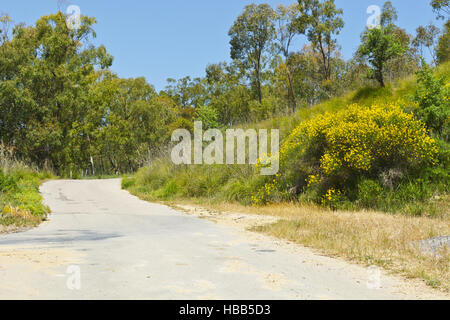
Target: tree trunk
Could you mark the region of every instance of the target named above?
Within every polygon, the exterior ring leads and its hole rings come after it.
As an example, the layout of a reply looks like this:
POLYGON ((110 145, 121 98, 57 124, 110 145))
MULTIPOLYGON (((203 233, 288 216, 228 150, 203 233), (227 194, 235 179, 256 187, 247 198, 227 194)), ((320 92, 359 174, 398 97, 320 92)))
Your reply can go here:
POLYGON ((262 101, 262 97, 261 80, 261 55, 259 52, 256 67, 256 73, 257 91, 259 103, 263 102, 262 101))
POLYGON ((95 170, 94 163, 92 155, 90 155, 90 160, 92 172, 93 177, 95 174, 95 170))
POLYGON ((380 86, 384 88, 385 87, 385 83, 383 74, 384 68, 384 63, 382 62, 380 62, 379 65, 377 78, 380 84, 380 86))
POLYGON ((287 69, 288 80, 289 84, 289 94, 287 95, 290 95, 291 101, 292 112, 294 113, 296 109, 296 101, 295 92, 294 92, 292 76, 288 65, 286 65, 287 69))
MULTIPOLYGON (((319 47, 322 57, 324 70, 325 76, 325 80, 329 80, 330 79, 329 64, 329 59, 327 59, 327 54, 326 56, 325 50, 322 43, 322 37, 320 33, 319 36, 319 47)), ((327 49, 331 50, 330 48, 327 49)))
POLYGON ((385 83, 383 75, 383 73, 381 70, 378 75, 378 80, 380 84, 380 86, 384 88, 385 87, 385 83))

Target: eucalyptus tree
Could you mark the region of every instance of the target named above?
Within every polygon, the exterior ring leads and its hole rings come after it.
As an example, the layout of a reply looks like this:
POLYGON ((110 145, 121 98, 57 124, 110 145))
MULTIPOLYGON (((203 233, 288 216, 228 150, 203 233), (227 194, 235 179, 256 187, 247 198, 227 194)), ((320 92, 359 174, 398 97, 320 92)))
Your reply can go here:
POLYGON ((95 33, 91 26, 96 22, 94 18, 82 16, 79 28, 71 30, 66 26, 66 15, 59 13, 41 17, 34 26, 16 25, 12 32, 12 37, 1 44, 0 55, 0 107, 0 135, 5 143, 15 148, 17 155, 30 160, 41 167, 54 167, 58 173, 62 166, 70 161, 69 142, 70 137, 69 133, 74 123, 83 117, 89 107, 86 103, 86 92, 95 79, 95 72, 108 68, 112 62, 112 58, 103 46, 95 47, 89 44, 95 33))
POLYGON ((337 49, 337 41, 336 37, 344 26, 344 22, 342 18, 343 10, 336 7, 334 0, 298 0, 298 6, 299 14, 296 20, 295 25, 298 33, 306 35, 308 39, 311 43, 313 48, 320 53, 321 57, 322 72, 325 80, 331 80, 331 63, 333 56, 337 49))
POLYGON ((436 63, 436 53, 434 49, 438 35, 440 34, 439 28, 431 24, 427 26, 419 26, 416 30, 416 36, 413 41, 413 45, 419 50, 422 57, 424 56, 423 49, 424 47, 427 48, 433 60, 433 63, 436 63))
POLYGON ((238 17, 229 31, 231 49, 230 54, 232 59, 238 61, 245 70, 252 70, 249 76, 253 87, 260 103, 262 102, 262 82, 264 69, 269 59, 269 55, 273 49, 273 42, 275 35, 275 28, 274 23, 275 11, 267 4, 250 4, 245 7, 243 12, 238 17))
POLYGON ((381 13, 380 20, 381 27, 386 27, 394 25, 398 18, 398 13, 396 9, 393 5, 391 1, 386 1, 383 5, 381 13))
POLYGON ((294 112, 296 108, 296 97, 294 89, 291 66, 289 63, 290 49, 293 40, 297 34, 297 31, 294 24, 296 18, 298 14, 298 4, 293 4, 287 7, 281 4, 277 6, 275 19, 276 25, 276 40, 275 44, 279 52, 281 52, 284 58, 284 62, 288 84, 288 94, 290 101, 292 112, 294 112))

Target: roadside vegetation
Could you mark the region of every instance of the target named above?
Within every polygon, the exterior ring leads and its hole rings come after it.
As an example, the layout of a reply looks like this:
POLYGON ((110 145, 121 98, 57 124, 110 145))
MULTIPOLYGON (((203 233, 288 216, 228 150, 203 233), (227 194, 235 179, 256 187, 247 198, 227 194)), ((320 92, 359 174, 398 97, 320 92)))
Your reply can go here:
POLYGON ((125 187, 136 193, 143 194, 154 200, 170 200, 196 197, 216 201, 235 201, 245 205, 262 205, 270 203, 298 201, 305 203, 314 203, 336 209, 370 209, 412 215, 442 216, 448 213, 449 161, 448 124, 441 119, 448 119, 449 72, 450 64, 443 64, 434 75, 431 68, 426 68, 417 76, 382 88, 368 87, 322 103, 307 109, 299 109, 294 116, 281 117, 247 126, 254 128, 281 127, 283 141, 280 153, 280 171, 277 177, 266 177, 259 175, 258 168, 248 165, 174 165, 169 158, 162 158, 139 170, 137 174, 123 181, 125 187), (426 122, 419 120, 425 114, 441 123, 433 132, 427 130, 426 122), (428 103, 421 100, 425 95, 427 100, 434 100, 432 112, 428 103), (440 80, 445 73, 446 80, 440 80), (414 111, 421 115, 415 116, 414 111))
POLYGON ((0 233, 4 231, 14 231, 18 229, 32 227, 36 226, 46 218, 49 212, 49 208, 42 203, 42 198, 39 192, 39 186, 43 180, 52 178, 52 174, 48 172, 38 172, 13 159, 11 153, 4 146, 0 145, 0 233))

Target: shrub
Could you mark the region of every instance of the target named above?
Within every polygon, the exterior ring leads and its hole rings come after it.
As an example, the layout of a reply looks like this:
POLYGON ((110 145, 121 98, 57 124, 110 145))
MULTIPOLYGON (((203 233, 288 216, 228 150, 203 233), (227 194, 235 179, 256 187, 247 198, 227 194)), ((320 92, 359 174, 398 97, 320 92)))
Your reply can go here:
POLYGON ((414 112, 418 118, 424 122, 430 130, 432 130, 447 141, 449 140, 450 112, 450 82, 446 85, 443 77, 438 77, 433 74, 433 70, 423 61, 424 66, 417 74, 417 81, 418 85, 413 98, 418 105, 414 112))
POLYGON ((213 128, 217 128, 219 127, 218 118, 218 111, 210 106, 201 106, 195 111, 196 121, 201 121, 202 123, 204 131, 205 130, 213 128))
POLYGON ((39 185, 42 180, 51 177, 51 173, 45 172, 39 173, 23 166, 16 165, 9 168, 8 173, 0 169, 0 225, 31 226, 36 225, 46 217, 50 209, 42 203, 42 198, 39 192, 39 185))
POLYGON ((322 204, 329 207, 333 209, 337 209, 339 207, 340 203, 344 201, 342 193, 339 189, 330 188, 322 198, 322 204))
POLYGON ((358 185, 358 200, 360 205, 367 208, 377 208, 382 194, 383 190, 380 184, 376 181, 368 179, 363 179, 358 185))
POLYGON ((375 194, 369 192, 371 182, 359 183, 364 179, 378 180, 384 173, 385 179, 390 178, 389 183, 395 183, 397 171, 400 178, 404 173, 413 173, 436 163, 437 149, 436 141, 428 135, 424 124, 405 112, 398 105, 391 105, 364 107, 355 104, 340 112, 321 115, 311 120, 301 123, 291 134, 282 146, 280 152, 280 174, 274 183, 264 186, 271 192, 260 192, 259 202, 269 199, 275 187, 286 191, 295 188, 299 194, 313 188, 317 191, 318 201, 335 207, 337 202, 344 199, 344 195, 352 200, 362 196, 362 204, 373 207, 375 194))

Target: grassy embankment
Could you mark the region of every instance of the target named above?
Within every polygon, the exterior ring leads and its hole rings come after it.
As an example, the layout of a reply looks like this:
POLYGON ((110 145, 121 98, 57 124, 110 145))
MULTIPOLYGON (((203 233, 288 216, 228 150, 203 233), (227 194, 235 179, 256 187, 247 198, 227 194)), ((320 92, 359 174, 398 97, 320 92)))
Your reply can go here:
MULTIPOLYGON (((425 180, 421 177, 413 179, 407 178, 395 188, 380 190, 379 194, 372 195, 370 203, 376 203, 373 207, 364 207, 358 199, 349 205, 333 210, 305 200, 302 196, 294 200, 258 206, 252 206, 251 198, 261 186, 261 178, 252 166, 204 166, 200 165, 176 166, 166 159, 155 161, 132 177, 123 180, 123 187, 141 198, 152 201, 163 201, 174 203, 190 203, 220 211, 232 211, 277 216, 281 218, 277 223, 256 228, 256 230, 321 250, 325 254, 342 257, 352 261, 369 265, 376 265, 412 278, 422 278, 428 285, 450 291, 449 253, 446 247, 436 255, 424 253, 415 245, 417 241, 437 236, 450 234, 448 183, 448 166, 444 164, 437 169, 444 178, 425 180)), ((356 103, 361 106, 382 105, 397 101, 408 113, 409 100, 417 87, 416 77, 411 77, 382 88, 364 88, 330 100, 309 108, 298 110, 294 115, 278 117, 255 124, 246 124, 243 128, 280 128, 281 139, 286 139, 291 131, 303 121, 307 121, 327 112, 334 113, 345 109, 350 105, 356 103)), ((445 64, 435 71, 437 75, 446 77, 447 83, 450 76, 450 64, 445 64)), ((444 159, 449 146, 444 144, 440 149, 440 157, 444 159)))
POLYGON ((38 172, 17 161, 12 160, 7 152, 0 145, 0 232, 7 232, 36 226, 42 222, 50 211, 49 208, 42 203, 42 198, 39 192, 39 186, 43 181, 52 177, 51 173, 45 172, 38 172))

